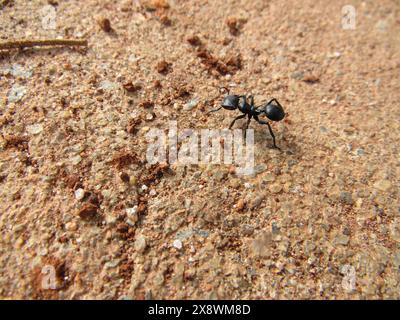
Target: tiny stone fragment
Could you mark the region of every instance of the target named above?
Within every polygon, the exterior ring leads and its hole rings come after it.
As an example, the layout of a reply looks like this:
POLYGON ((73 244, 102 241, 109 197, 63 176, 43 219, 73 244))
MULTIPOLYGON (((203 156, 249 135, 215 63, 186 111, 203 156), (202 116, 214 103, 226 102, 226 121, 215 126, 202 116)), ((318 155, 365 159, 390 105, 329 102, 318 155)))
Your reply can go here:
POLYGON ((88 220, 94 218, 97 214, 97 206, 94 205, 90 203, 86 203, 79 211, 78 214, 80 218, 84 220, 88 220))
POLYGON ((167 62, 167 61, 164 60, 159 62, 158 63, 156 67, 158 73, 165 75, 171 71, 171 68, 172 64, 167 62))
POLYGON ((74 194, 76 199, 79 200, 83 199, 85 194, 84 190, 81 188, 77 188, 79 189, 75 190, 74 194))
POLYGON ((115 83, 108 80, 102 80, 104 81, 100 82, 100 87, 101 89, 109 91, 110 90, 117 89, 118 87, 119 86, 115 83))
POLYGON ((334 243, 338 245, 342 245, 346 246, 348 243, 350 239, 349 236, 343 234, 336 236, 336 237, 334 241, 334 243))
POLYGON ((144 252, 147 246, 146 240, 144 236, 143 235, 139 235, 134 244, 134 247, 137 252, 142 253, 144 252))
POLYGON ((197 106, 198 102, 198 100, 199 99, 195 98, 186 103, 183 109, 183 110, 188 111, 192 110, 193 108, 197 106))
POLYGON ((351 193, 347 192, 341 192, 339 196, 341 202, 347 204, 351 205, 353 202, 352 196, 351 193))
POLYGON ((275 184, 270 185, 269 189, 271 193, 275 194, 279 193, 282 189, 282 186, 279 184, 275 183, 275 184))
POLYGON ((319 77, 313 74, 308 74, 304 76, 303 75, 302 80, 305 82, 310 83, 314 83, 319 82, 319 77))
POLYGON ((13 85, 9 92, 8 97, 8 101, 11 102, 17 102, 21 100, 26 93, 27 92, 26 87, 15 84, 16 85, 13 85))
POLYGON ((243 235, 247 236, 251 236, 254 232, 254 227, 250 225, 243 225, 242 230, 243 235))
POLYGON ((236 207, 236 208, 238 211, 242 211, 244 209, 245 205, 245 201, 242 199, 241 199, 237 202, 236 207))
POLYGON ((188 41, 190 45, 195 46, 201 46, 202 43, 199 37, 194 35, 194 36, 189 37, 187 40, 188 41))
POLYGON ((140 2, 146 10, 149 11, 153 11, 163 9, 167 9, 170 7, 168 1, 166 0, 144 0, 140 2))
POLYGON ((80 155, 79 155, 72 157, 70 160, 73 165, 76 165, 80 163, 82 159, 80 155))
POLYGON ((109 19, 105 18, 101 18, 98 22, 102 30, 108 33, 112 31, 112 29, 111 24, 109 19))
POLYGON ((257 196, 253 199, 251 203, 250 208, 253 209, 257 208, 262 202, 264 200, 265 196, 264 194, 257 196))
POLYGON ((173 247, 174 247, 179 250, 182 249, 183 245, 182 246, 182 241, 178 239, 177 239, 173 241, 173 247))
POLYGON ((137 212, 138 210, 138 206, 134 206, 134 207, 126 209, 127 219, 128 217, 127 223, 132 226, 135 225, 138 220, 138 216, 137 212))
POLYGON ((133 84, 132 81, 130 81, 123 84, 123 88, 128 92, 130 93, 134 93, 141 90, 142 88, 143 87, 139 84, 133 84))

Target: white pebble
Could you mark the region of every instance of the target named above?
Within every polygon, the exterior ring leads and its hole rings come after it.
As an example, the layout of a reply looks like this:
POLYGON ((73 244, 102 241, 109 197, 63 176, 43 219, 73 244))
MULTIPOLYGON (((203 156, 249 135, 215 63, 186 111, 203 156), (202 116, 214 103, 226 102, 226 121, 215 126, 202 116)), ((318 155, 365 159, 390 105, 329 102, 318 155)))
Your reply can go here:
POLYGON ((8 101, 11 102, 17 102, 21 100, 26 93, 27 91, 25 87, 16 84, 14 85, 13 85, 8 95, 8 101))
POLYGON ((145 191, 149 188, 145 185, 142 185, 141 188, 142 191, 145 191))
POLYGON ((102 80, 104 81, 100 82, 100 88, 104 90, 111 90, 119 88, 117 87, 119 86, 115 83, 108 80, 102 80))
POLYGON ((126 211, 126 212, 128 215, 132 215, 136 214, 138 207, 136 204, 135 206, 131 208, 127 208, 126 211))
POLYGON ((191 110, 195 107, 197 106, 198 102, 199 102, 197 98, 195 98, 191 100, 185 104, 183 109, 186 111, 190 111, 191 110))
POLYGON ((76 165, 80 163, 82 159, 80 155, 76 155, 78 156, 75 156, 71 158, 70 157, 70 162, 74 165, 76 165))
POLYGON ((252 188, 252 184, 251 183, 247 183, 247 181, 244 185, 245 188, 248 189, 252 188))
POLYGON ((157 194, 156 190, 152 189, 151 189, 149 193, 151 197, 152 196, 155 196, 157 194))
POLYGON ((173 245, 175 248, 180 250, 180 248, 181 250, 183 246, 181 240, 177 239, 175 241, 174 239, 173 245))
POLYGON ((10 73, 12 76, 17 77, 23 78, 27 78, 31 77, 32 73, 30 70, 25 70, 24 67, 18 64, 14 64, 12 67, 6 70, 5 69, 6 73, 10 73))
POLYGON ((126 210, 127 216, 127 222, 130 226, 134 226, 138 220, 138 216, 137 211, 138 207, 136 204, 135 206, 131 208, 127 208, 126 210))
POLYGON ((75 197, 78 201, 79 200, 83 199, 85 193, 83 189, 82 188, 78 188, 80 189, 75 190, 74 195, 75 193, 75 197))

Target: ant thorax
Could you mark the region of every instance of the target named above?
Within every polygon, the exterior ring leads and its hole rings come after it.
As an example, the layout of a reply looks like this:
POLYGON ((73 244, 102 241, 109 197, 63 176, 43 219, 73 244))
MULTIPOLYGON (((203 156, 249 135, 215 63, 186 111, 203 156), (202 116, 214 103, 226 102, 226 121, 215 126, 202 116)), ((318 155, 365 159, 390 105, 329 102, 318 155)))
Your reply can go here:
POLYGON ((245 99, 241 98, 240 101, 239 106, 238 104, 238 108, 242 113, 249 114, 251 112, 252 108, 252 107, 245 99))

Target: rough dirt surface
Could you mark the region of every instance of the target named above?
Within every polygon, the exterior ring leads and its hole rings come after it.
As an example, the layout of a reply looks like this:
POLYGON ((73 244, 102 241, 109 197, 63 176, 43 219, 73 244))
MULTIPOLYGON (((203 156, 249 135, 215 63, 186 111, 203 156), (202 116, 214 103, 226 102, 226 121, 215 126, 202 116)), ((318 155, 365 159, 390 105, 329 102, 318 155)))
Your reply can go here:
MULTIPOLYGON (((38 48, 0 52, 0 297, 38 299, 209 299, 331 299, 400 298, 400 210, 399 195, 400 7, 397 1, 222 1, 21 1, 0 2, 0 40, 62 38, 87 38, 89 43, 87 50, 74 48, 38 48), (206 111, 216 108, 222 98, 217 89, 227 85, 235 94, 254 93, 257 104, 272 97, 278 98, 288 114, 284 121, 272 124, 282 151, 271 148, 272 142, 265 127, 254 123, 256 175, 239 178, 232 167, 224 165, 149 165, 146 161, 146 132, 152 128, 168 128, 168 120, 176 120, 179 128, 226 129, 237 114, 225 110, 207 115, 206 111), (356 8, 356 29, 346 31, 341 27, 342 7, 348 3, 356 8), (43 29, 41 9, 50 4, 55 8, 57 25, 54 30, 43 29), (52 267, 55 271, 56 286, 53 290, 42 284, 52 267)), ((244 119, 235 126, 244 127, 244 119)))

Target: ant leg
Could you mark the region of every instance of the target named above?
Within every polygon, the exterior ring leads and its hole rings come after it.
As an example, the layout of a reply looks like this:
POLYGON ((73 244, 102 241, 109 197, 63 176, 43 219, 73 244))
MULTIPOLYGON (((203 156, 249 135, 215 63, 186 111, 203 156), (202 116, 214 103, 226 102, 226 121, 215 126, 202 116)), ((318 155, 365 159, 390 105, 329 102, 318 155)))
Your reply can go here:
POLYGON ((267 121, 266 123, 268 126, 269 131, 271 136, 272 136, 273 140, 273 144, 275 148, 279 149, 281 148, 277 147, 275 137, 271 127, 269 123, 267 121))
POLYGON ((222 109, 222 107, 219 108, 214 110, 209 111, 207 114, 218 111, 222 109))
POLYGON ((246 122, 246 127, 244 131, 244 139, 246 139, 247 131, 248 128, 251 120, 252 119, 252 115, 249 114, 248 117, 247 124, 246 122))
POLYGON ((253 107, 254 105, 254 96, 253 95, 249 95, 248 97, 250 100, 250 106, 253 107))
POLYGON ((250 122, 252 118, 252 114, 251 116, 249 113, 248 118, 246 125, 246 131, 248 129, 250 122))
POLYGON ((220 93, 222 88, 224 90, 226 94, 229 94, 229 88, 225 87, 220 87, 219 89, 220 93))
POLYGON ((230 130, 234 124, 236 121, 236 120, 244 118, 246 115, 247 114, 242 114, 244 115, 241 115, 235 118, 231 123, 229 127, 230 130))
POLYGON ((275 103, 282 108, 283 110, 283 108, 280 103, 279 103, 277 99, 273 98, 267 103, 268 106, 271 102, 275 101, 273 102, 277 102, 275 103))
POLYGON ((270 134, 271 135, 273 139, 273 143, 274 147, 280 150, 279 146, 278 148, 276 144, 275 136, 269 123, 265 121, 259 119, 258 116, 254 116, 255 120, 259 123, 262 124, 266 124, 268 127, 270 134))

